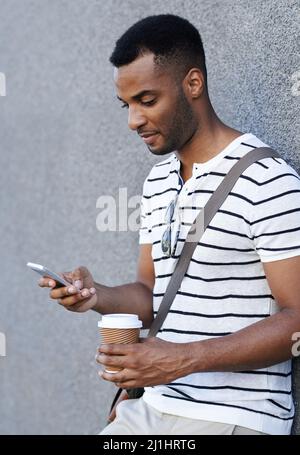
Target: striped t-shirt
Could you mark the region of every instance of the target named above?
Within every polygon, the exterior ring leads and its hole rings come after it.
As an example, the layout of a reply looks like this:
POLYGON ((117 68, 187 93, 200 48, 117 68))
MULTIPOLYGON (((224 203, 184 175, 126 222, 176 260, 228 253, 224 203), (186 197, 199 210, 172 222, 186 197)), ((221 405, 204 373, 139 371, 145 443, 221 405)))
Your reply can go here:
MULTIPOLYGON (((182 343, 204 340, 214 337, 222 337, 242 329, 279 311, 265 276, 262 263, 300 255, 300 178, 296 171, 281 158, 264 158, 249 167, 238 180, 224 203, 212 220, 195 250, 188 269, 165 321, 157 336, 171 342, 182 343)), ((185 417, 234 424, 254 429, 269 434, 289 434, 293 420, 294 408, 291 390, 291 360, 264 369, 235 372, 199 372, 180 378, 169 384, 146 388, 143 398, 150 405, 160 411, 185 417)), ((237 138, 215 157, 204 163, 194 163, 192 177, 184 183, 180 176, 180 162, 174 153, 165 160, 154 166, 144 183, 141 210, 140 243, 152 244, 152 254, 155 270, 155 283, 153 291, 153 309, 156 314, 183 246, 187 234, 195 218, 231 168, 240 158, 255 148, 267 145, 252 134, 246 133, 237 138), (174 257, 165 257, 161 248, 161 239, 166 227, 165 213, 168 205, 178 194, 176 218, 172 224, 172 246, 174 245, 176 231, 180 232, 174 257)))

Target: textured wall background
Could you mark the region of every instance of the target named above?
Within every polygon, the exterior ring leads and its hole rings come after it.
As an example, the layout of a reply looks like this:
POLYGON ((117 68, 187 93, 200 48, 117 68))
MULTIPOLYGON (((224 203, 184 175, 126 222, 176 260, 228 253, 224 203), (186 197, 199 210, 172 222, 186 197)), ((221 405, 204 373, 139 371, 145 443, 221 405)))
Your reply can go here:
MULTIPOLYGON (((67 312, 48 298, 48 292, 36 286, 37 277, 25 267, 26 261, 41 262, 58 271, 71 269, 81 264, 88 266, 97 280, 111 286, 134 280, 138 247, 138 232, 99 232, 96 227, 96 201, 103 193, 117 197, 120 187, 128 187, 128 197, 141 193, 142 184, 152 165, 157 161, 136 136, 128 131, 125 112, 121 110, 115 96, 111 67, 108 60, 116 39, 134 22, 150 14, 171 13, 182 15, 194 23, 202 35, 207 56, 209 90, 214 107, 223 120, 234 127, 245 132, 251 131, 289 158, 299 172, 299 94, 295 73, 300 70, 299 47, 299 1, 286 0, 192 1, 171 0, 161 6, 161 1, 79 0, 0 0, 0 72, 6 73, 7 95, 0 98, 1 234, 1 292, 0 332, 6 333, 7 357, 0 357, 0 434, 94 434, 102 428, 114 388, 98 379, 94 356, 98 342, 97 327, 98 315, 94 313, 79 315, 67 312)), ((299 361, 295 366, 300 381, 299 361)))

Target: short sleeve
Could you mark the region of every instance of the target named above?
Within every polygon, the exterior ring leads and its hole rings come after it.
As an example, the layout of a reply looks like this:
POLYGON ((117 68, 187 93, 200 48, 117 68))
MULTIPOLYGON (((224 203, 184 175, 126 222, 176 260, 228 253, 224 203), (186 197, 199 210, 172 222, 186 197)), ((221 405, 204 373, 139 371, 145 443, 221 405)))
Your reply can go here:
POLYGON ((257 181, 256 195, 253 202, 250 229, 254 243, 255 248, 262 262, 269 262, 289 258, 300 255, 300 178, 296 171, 283 160, 278 160, 265 170, 258 183, 257 181))
POLYGON ((141 199, 140 210, 140 219, 139 240, 139 244, 147 244, 152 243, 152 234, 151 219, 151 215, 150 196, 147 196, 146 189, 147 183, 146 179, 143 186, 143 194, 141 199))

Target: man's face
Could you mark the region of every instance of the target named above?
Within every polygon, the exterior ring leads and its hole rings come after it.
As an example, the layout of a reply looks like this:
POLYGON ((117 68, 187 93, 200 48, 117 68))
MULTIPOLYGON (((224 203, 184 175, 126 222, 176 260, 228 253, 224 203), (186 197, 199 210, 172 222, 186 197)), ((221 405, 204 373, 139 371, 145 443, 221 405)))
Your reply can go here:
POLYGON ((172 74, 155 66, 153 53, 149 53, 137 59, 130 64, 115 69, 114 76, 118 97, 128 109, 128 126, 140 135, 151 152, 156 155, 164 155, 181 149, 192 136, 197 128, 197 120, 181 86, 176 81, 172 74))

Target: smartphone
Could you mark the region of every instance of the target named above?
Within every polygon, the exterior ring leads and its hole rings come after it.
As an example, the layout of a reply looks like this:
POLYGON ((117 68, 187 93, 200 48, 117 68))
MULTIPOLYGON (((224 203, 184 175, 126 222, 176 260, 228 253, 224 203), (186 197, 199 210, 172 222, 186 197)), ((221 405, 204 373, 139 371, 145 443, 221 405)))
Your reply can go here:
POLYGON ((71 283, 67 281, 62 277, 56 273, 50 270, 42 265, 34 263, 29 262, 28 261, 27 266, 36 272, 43 276, 46 275, 53 279, 57 283, 55 287, 71 286, 69 285, 73 283, 71 283))

